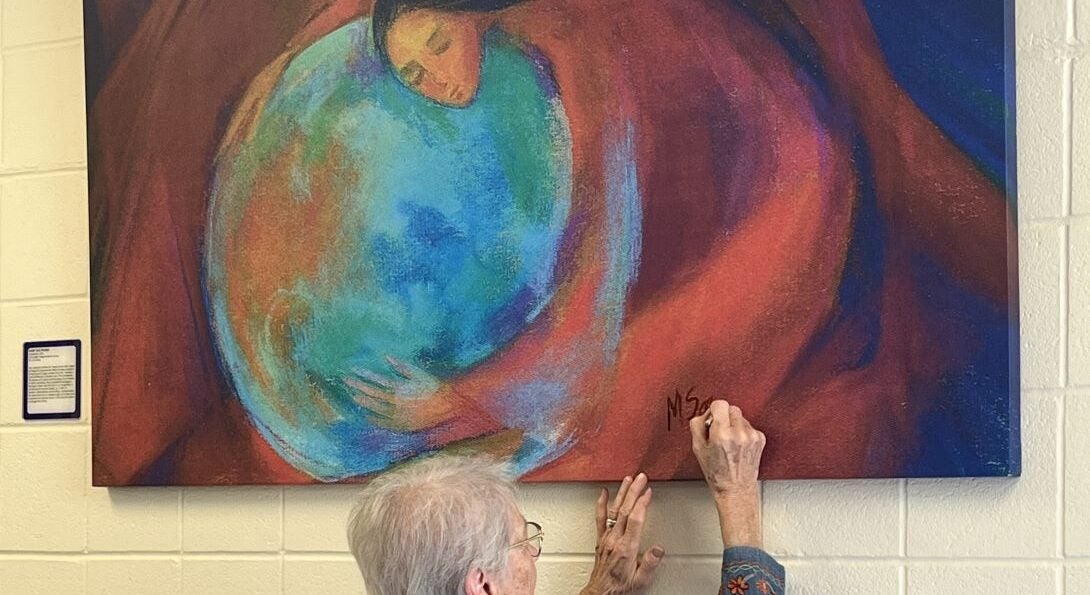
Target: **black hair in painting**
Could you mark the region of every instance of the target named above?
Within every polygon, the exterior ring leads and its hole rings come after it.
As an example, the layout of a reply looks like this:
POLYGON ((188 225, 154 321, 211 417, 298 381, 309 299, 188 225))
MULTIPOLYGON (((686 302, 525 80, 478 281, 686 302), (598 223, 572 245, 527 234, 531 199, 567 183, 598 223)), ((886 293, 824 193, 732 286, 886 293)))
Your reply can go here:
POLYGON ((484 13, 498 11, 526 1, 527 0, 376 0, 371 17, 374 42, 379 55, 386 65, 390 67, 386 41, 386 36, 395 19, 400 15, 417 9, 428 9, 453 12, 469 12, 484 13))

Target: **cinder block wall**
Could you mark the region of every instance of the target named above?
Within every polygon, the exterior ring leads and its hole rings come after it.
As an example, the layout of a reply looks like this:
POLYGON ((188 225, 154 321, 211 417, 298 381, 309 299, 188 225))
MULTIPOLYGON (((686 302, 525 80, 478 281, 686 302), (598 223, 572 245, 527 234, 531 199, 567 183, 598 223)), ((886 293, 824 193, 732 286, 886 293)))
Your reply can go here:
MULTIPOLYGON (((26 425, 20 418, 21 346, 23 341, 77 337, 89 344, 86 176, 80 0, 0 0, 0 78, 0 544, 0 594, 132 593, 144 594, 357 593, 361 587, 341 534, 352 488, 141 489, 108 491, 89 487, 89 421, 26 425)), ((940 594, 1064 593, 1090 595, 1090 45, 1090 0, 1017 0, 1021 223, 1025 474, 1021 480, 814 482, 769 483, 764 490, 767 546, 788 565, 793 593, 940 594)), ((719 560, 716 519, 701 485, 658 485, 650 535, 669 551, 657 593, 715 593, 719 560)), ((595 485, 525 486, 521 497, 527 515, 547 527, 546 553, 539 562, 541 594, 575 593, 589 571, 593 548, 592 511, 595 485)))

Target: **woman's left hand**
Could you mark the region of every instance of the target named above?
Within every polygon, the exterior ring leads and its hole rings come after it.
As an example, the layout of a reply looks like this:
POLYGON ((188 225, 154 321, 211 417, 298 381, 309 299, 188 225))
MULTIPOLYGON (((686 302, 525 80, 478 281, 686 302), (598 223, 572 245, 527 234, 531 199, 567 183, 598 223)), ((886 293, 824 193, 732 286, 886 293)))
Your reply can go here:
POLYGON ((353 397, 357 403, 367 410, 374 425, 397 431, 408 432, 429 429, 455 417, 462 400, 449 384, 443 382, 423 369, 391 357, 386 357, 393 374, 383 375, 361 369, 354 370, 354 375, 344 378, 345 383, 353 393, 353 397))
POLYGON ((664 548, 657 544, 641 556, 640 551, 642 532, 652 493, 646 476, 641 473, 635 479, 625 478, 611 506, 607 507, 608 491, 603 488, 597 502, 597 519, 598 541, 595 554, 595 563, 587 586, 581 591, 581 595, 604 595, 641 594, 648 591, 653 582, 656 571, 665 554, 664 548))

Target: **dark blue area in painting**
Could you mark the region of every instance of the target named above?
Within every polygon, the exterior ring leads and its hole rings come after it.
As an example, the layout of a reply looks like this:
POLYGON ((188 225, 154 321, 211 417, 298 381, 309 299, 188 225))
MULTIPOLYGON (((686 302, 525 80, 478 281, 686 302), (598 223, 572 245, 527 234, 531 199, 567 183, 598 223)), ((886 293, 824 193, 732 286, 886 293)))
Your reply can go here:
MULTIPOLYGON (((1009 0, 863 0, 879 38, 884 56, 896 80, 922 111, 1014 201, 1013 134, 1013 52, 1007 47, 1009 0)), ((936 264, 921 255, 914 266, 914 276, 937 319, 923 322, 941 329, 943 314, 953 313, 956 320, 971 321, 973 338, 948 335, 947 344, 934 345, 953 361, 963 360, 967 350, 975 351, 958 371, 943 378, 937 394, 922 394, 923 387, 912 387, 910 398, 932 403, 919 419, 916 444, 905 446, 907 455, 902 476, 999 476, 1020 474, 1017 316, 964 289, 936 264)), ((854 160, 860 173, 859 204, 853 223, 854 229, 838 294, 841 311, 808 348, 817 350, 825 342, 834 340, 842 324, 865 330, 874 339, 853 365, 867 366, 881 336, 879 306, 887 229, 878 211, 870 154, 861 141, 855 148, 854 160)), ((732 0, 782 43, 789 54, 806 71, 818 92, 829 93, 813 40, 782 3, 775 0, 732 0)))
MULTIPOLYGON (((1014 94, 1007 92, 1008 79, 1014 72, 1007 46, 1007 0, 864 0, 889 66, 899 84, 956 145, 968 155, 998 184, 1007 185, 1008 196, 1014 197, 1013 179, 1008 177, 1008 131, 1008 115, 1014 115, 1014 94)), ((922 259, 916 265, 917 283, 926 289, 934 311, 957 311, 973 322, 982 347, 960 372, 944 379, 941 393, 919 422, 920 450, 904 470, 907 476, 1016 475, 1020 473, 1018 397, 1016 371, 1010 362, 1017 361, 1015 322, 1011 314, 964 290, 935 265, 922 259)))
MULTIPOLYGON (((928 289, 932 312, 957 312, 975 323, 973 338, 984 346, 956 373, 943 378, 940 394, 919 420, 919 452, 908 462, 905 471, 906 476, 991 476, 1020 474, 1018 396, 1016 378, 1012 378, 1010 360, 1017 352, 1009 352, 1011 324, 1005 309, 997 309, 994 304, 960 288, 942 269, 923 257, 919 257, 913 268, 917 282, 928 289)), ((936 346, 956 358, 966 348, 960 344, 936 346)), ((961 337, 952 337, 952 341, 961 341, 961 337)))
POLYGON ((1006 113, 1014 113, 1014 95, 1006 95, 1005 0, 864 0, 887 62, 897 81, 928 116, 998 184, 1006 183, 1006 113))

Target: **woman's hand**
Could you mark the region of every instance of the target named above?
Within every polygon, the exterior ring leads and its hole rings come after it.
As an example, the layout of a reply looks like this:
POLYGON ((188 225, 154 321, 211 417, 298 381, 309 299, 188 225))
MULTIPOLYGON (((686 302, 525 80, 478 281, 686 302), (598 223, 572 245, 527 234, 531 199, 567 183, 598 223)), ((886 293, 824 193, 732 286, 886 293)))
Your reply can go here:
POLYGON ((712 401, 707 414, 691 419, 692 447, 716 502, 719 513, 724 547, 744 546, 763 547, 762 539, 758 479, 761 456, 766 442, 765 435, 751 426, 738 407, 729 405, 725 400, 712 401))
POLYGON ((353 392, 354 400, 368 411, 369 416, 375 425, 393 430, 407 432, 418 431, 434 427, 455 417, 463 400, 450 386, 422 369, 391 357, 386 357, 393 374, 388 376, 361 369, 354 370, 354 375, 344 378, 345 385, 353 392))
POLYGON ((665 554, 664 548, 657 544, 641 556, 640 551, 641 536, 652 494, 646 475, 641 473, 634 479, 626 477, 611 505, 607 509, 608 491, 603 488, 598 499, 596 516, 598 541, 595 556, 595 563, 587 586, 581 591, 581 595, 639 594, 647 592, 653 582, 655 573, 665 554))

